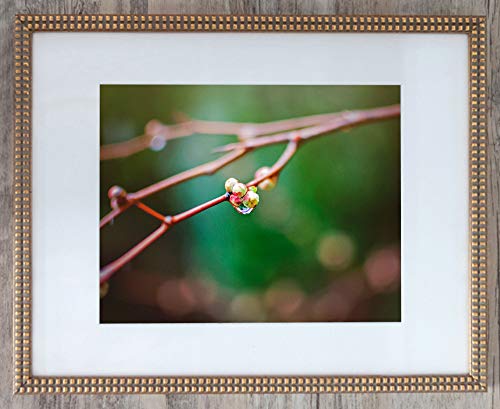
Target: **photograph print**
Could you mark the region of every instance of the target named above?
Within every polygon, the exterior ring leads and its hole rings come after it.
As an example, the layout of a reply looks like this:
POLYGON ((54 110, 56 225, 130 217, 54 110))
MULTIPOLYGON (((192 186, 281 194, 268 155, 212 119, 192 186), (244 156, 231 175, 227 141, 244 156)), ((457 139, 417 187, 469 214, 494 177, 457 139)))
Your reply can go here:
POLYGON ((400 86, 392 85, 100 85, 100 323, 363 322, 401 322, 401 233, 400 86))

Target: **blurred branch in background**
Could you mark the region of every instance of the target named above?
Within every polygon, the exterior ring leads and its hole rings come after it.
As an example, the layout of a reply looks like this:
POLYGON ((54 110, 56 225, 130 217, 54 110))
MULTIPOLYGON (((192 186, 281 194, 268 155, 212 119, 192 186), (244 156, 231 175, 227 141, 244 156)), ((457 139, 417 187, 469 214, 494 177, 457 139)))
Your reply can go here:
POLYGON ((167 141, 197 134, 230 135, 236 135, 238 139, 243 140, 293 129, 298 129, 315 125, 339 118, 346 113, 333 113, 308 116, 258 124, 252 123, 246 123, 211 121, 189 119, 185 115, 177 114, 177 118, 183 122, 172 125, 166 125, 156 120, 152 120, 146 124, 143 135, 138 136, 127 141, 100 146, 100 160, 107 160, 127 157, 143 150, 152 148, 158 150, 165 146, 167 141))
POLYGON ((120 186, 113 186, 108 193, 112 210, 100 222, 101 229, 133 205, 161 222, 161 226, 122 256, 102 268, 100 274, 100 284, 105 283, 112 275, 168 231, 171 226, 230 199, 229 192, 193 208, 172 216, 164 215, 145 205, 141 200, 158 192, 199 176, 212 174, 257 148, 282 143, 288 143, 287 147, 276 163, 263 175, 258 177, 245 185, 245 190, 258 185, 278 175, 294 155, 301 143, 323 135, 369 122, 392 118, 400 115, 400 105, 394 105, 373 109, 309 116, 259 124, 191 120, 174 125, 164 125, 156 121, 150 121, 145 128, 145 134, 125 142, 101 146, 101 160, 126 157, 152 146, 162 146, 167 140, 184 137, 194 133, 236 135, 239 142, 221 147, 219 151, 229 152, 215 160, 185 171, 142 189, 134 193, 128 193, 120 186))

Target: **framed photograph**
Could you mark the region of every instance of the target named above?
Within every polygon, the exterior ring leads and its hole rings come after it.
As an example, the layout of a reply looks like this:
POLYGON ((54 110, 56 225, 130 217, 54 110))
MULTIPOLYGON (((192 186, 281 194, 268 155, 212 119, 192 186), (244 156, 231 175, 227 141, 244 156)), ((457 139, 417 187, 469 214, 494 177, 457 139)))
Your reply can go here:
POLYGON ((486 30, 484 17, 348 16, 92 15, 17 15, 15 23, 14 268, 14 393, 245 393, 483 391, 487 389, 486 190, 486 30))

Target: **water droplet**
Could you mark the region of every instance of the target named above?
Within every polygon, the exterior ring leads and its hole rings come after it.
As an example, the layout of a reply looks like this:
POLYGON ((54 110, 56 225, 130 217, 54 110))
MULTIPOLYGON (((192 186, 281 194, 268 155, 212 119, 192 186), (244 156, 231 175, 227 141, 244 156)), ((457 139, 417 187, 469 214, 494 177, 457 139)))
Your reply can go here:
POLYGON ((238 213, 245 215, 249 214, 255 209, 253 208, 249 208, 243 205, 239 205, 241 206, 233 206, 238 213))
POLYGON ((149 146, 151 150, 156 152, 161 150, 165 148, 167 142, 163 135, 158 134, 158 135, 153 136, 153 137, 150 142, 149 146))

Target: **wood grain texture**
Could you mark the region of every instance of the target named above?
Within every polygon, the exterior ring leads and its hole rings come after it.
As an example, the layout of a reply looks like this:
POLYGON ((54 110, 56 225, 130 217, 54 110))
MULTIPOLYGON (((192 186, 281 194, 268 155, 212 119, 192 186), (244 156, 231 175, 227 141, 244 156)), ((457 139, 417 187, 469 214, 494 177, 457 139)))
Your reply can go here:
POLYGON ((353 408, 424 408, 428 409, 447 408, 493 409, 500 408, 500 356, 499 345, 500 323, 500 254, 499 247, 500 215, 500 2, 496 0, 442 0, 438 2, 431 0, 362 0, 354 2, 338 0, 297 0, 293 1, 267 0, 174 0, 170 1, 152 0, 87 0, 5 0, 0 3, 0 46, 2 58, 0 62, 0 82, 2 101, 0 109, 0 243, 0 408, 111 408, 222 408, 353 408), (12 200, 13 102, 12 29, 13 15, 18 12, 31 13, 143 13, 276 14, 430 14, 488 15, 488 98, 489 120, 489 177, 488 181, 489 227, 489 389, 487 393, 328 395, 204 395, 84 396, 12 396, 12 318, 11 290, 12 286, 12 200))

